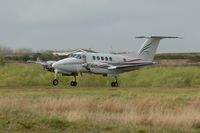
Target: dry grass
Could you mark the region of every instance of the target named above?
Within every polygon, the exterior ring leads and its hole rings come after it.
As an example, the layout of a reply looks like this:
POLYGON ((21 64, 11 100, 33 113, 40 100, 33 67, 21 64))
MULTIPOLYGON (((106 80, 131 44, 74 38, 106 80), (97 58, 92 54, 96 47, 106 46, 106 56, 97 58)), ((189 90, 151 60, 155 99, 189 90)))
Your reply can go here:
POLYGON ((159 127, 171 127, 189 129, 196 128, 200 128, 200 99, 198 98, 188 103, 184 104, 175 104, 177 98, 167 99, 161 97, 133 98, 105 98, 103 99, 90 96, 91 97, 58 97, 60 98, 52 97, 37 98, 13 97, 0 97, 0 108, 12 108, 31 111, 36 112, 40 114, 44 114, 52 116, 58 116, 66 119, 70 121, 91 121, 94 123, 112 123, 116 124, 125 125, 135 126, 139 125, 146 126, 144 125, 159 127))

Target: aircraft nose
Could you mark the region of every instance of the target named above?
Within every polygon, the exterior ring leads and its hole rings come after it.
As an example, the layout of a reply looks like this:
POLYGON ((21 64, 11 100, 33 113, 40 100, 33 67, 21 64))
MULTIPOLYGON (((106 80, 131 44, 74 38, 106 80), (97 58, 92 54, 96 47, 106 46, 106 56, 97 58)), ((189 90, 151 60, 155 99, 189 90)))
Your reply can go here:
POLYGON ((71 59, 70 61, 67 57, 67 59, 60 60, 52 64, 52 67, 56 69, 65 69, 67 65, 67 64, 71 62, 71 59))
POLYGON ((58 63, 56 62, 52 64, 52 67, 55 68, 58 66, 58 63))

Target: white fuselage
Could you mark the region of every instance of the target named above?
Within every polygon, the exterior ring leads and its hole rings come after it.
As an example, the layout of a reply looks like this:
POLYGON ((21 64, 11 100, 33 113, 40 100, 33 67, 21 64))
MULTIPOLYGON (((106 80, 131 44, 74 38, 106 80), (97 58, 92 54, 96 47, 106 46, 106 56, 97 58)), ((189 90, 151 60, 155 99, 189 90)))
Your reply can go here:
POLYGON ((119 65, 117 66, 124 65, 128 65, 131 63, 138 63, 142 61, 143 60, 139 58, 135 58, 124 55, 105 54, 103 53, 90 53, 78 52, 80 53, 75 53, 71 55, 67 58, 59 61, 53 64, 53 66, 57 72, 68 75, 76 74, 81 73, 90 73, 99 74, 107 76, 115 76, 123 72, 129 71, 133 69, 132 67, 130 70, 130 68, 122 70, 114 70, 112 69, 113 65, 119 65))

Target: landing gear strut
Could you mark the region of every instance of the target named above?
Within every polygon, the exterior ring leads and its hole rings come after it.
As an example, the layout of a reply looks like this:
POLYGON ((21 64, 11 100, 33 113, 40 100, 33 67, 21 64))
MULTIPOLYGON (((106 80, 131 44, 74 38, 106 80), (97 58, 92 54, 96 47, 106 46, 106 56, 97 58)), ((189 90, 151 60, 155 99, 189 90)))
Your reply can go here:
POLYGON ((55 70, 55 74, 54 77, 55 75, 53 82, 52 82, 54 86, 56 86, 60 83, 59 82, 57 79, 57 72, 58 74, 57 70, 55 70))
POLYGON ((74 75, 74 79, 75 80, 71 81, 70 85, 75 87, 76 85, 77 87, 76 75, 74 75))
POLYGON ((115 79, 112 83, 111 81, 111 86, 114 87, 119 87, 118 81, 116 76, 115 79))

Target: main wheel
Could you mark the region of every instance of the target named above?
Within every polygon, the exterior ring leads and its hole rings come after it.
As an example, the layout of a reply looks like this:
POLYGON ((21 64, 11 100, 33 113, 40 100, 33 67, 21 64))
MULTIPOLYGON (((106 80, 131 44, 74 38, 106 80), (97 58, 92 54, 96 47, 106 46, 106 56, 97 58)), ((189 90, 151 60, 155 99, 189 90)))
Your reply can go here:
POLYGON ((115 83, 113 82, 111 82, 111 86, 114 87, 115 87, 115 83))
POLYGON ((119 87, 118 82, 112 82, 111 85, 113 87, 118 87, 118 85, 119 87))
POLYGON ((59 81, 56 79, 53 80, 53 85, 56 86, 59 84, 59 81))
POLYGON ((75 81, 71 81, 70 85, 73 86, 77 86, 77 82, 75 81))
POLYGON ((118 82, 115 82, 115 87, 119 87, 119 86, 118 82))

